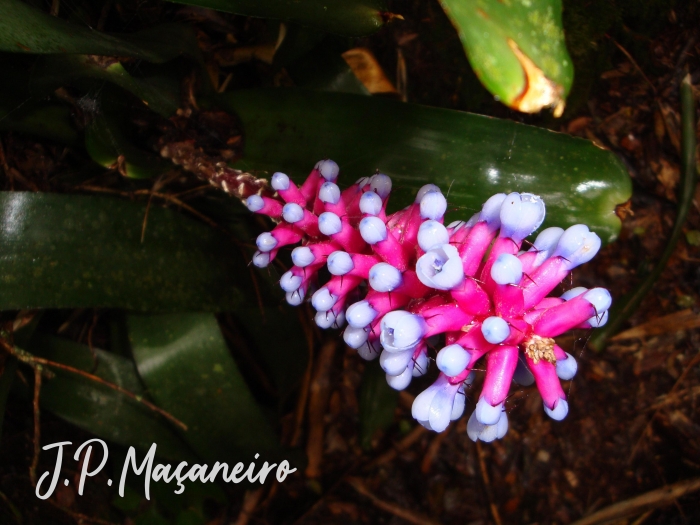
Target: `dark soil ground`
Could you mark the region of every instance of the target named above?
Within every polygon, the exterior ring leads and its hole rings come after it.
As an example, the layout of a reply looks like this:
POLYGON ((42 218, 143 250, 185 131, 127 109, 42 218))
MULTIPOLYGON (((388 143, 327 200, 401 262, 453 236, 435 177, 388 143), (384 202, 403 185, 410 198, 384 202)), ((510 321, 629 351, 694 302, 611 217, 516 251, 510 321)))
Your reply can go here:
MULTIPOLYGON (((332 333, 319 346, 313 378, 326 395, 320 411, 311 412, 297 443, 305 448, 317 470, 313 477, 295 476, 284 483, 233 494, 228 508, 218 510, 211 523, 388 523, 532 524, 605 523, 611 518, 580 519, 617 503, 621 510, 611 522, 630 524, 700 523, 700 253, 700 192, 697 188, 684 233, 659 281, 620 334, 599 354, 587 346, 588 333, 582 332, 558 341, 579 359, 579 374, 566 386, 571 410, 563 423, 546 418, 534 387, 514 390, 508 402, 510 430, 504 439, 490 444, 474 444, 466 435, 466 417, 438 436, 417 426, 410 414, 411 399, 425 387, 427 380, 416 382, 400 397, 393 425, 363 449, 359 443, 357 391, 365 364, 332 333)), ((624 221, 620 238, 573 275, 573 284, 608 287, 615 299, 636 288, 663 251, 677 211, 680 170, 680 79, 689 72, 694 85, 700 85, 700 35, 697 9, 682 5, 657 10, 652 31, 643 31, 643 16, 597 28, 580 28, 590 46, 573 53, 584 79, 577 84, 565 118, 524 117, 496 104, 477 83, 437 2, 394 2, 393 8, 407 19, 360 43, 372 50, 392 83, 406 86, 402 93, 408 101, 477 111, 545 126, 589 139, 615 152, 627 165, 634 184, 634 198, 620 213, 624 221)), ((23 177, 13 179, 17 189, 39 188, 58 165, 67 162, 54 147, 15 135, 2 136, 6 166, 13 166, 23 177)), ((31 446, 31 406, 11 409, 5 426, 15 432, 3 440, 3 461, 9 473, 26 469, 26 453, 31 446)), ((84 517, 38 508, 47 504, 29 498, 16 502, 22 511, 50 522, 91 522, 104 501, 99 495, 84 517)), ((249 62, 251 85, 275 83, 264 63, 249 62)), ((47 415, 45 434, 79 433, 47 415)), ((263 25, 241 24, 241 41, 253 42, 263 25)), ((604 9, 594 1, 589 7, 571 6, 570 16, 582 16, 579 11, 604 9)), ((293 414, 282 422, 291 443, 293 414)))

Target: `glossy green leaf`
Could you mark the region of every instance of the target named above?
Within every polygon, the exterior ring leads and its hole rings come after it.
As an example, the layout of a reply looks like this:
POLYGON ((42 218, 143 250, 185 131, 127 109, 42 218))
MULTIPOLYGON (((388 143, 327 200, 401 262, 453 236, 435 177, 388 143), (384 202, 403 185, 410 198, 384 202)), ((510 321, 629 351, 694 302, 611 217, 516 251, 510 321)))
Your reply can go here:
POLYGON ((398 399, 398 392, 390 387, 387 383, 385 373, 376 362, 367 363, 360 387, 358 399, 359 405, 360 443, 365 450, 371 448, 371 441, 378 430, 386 430, 393 422, 398 399))
POLYGON ((451 219, 468 219, 493 193, 514 191, 529 192, 541 195, 547 206, 546 224, 565 227, 577 223, 586 223, 606 242, 614 241, 620 229, 620 222, 615 213, 615 206, 631 197, 631 183, 626 170, 614 154, 595 146, 592 142, 543 129, 467 113, 353 95, 296 90, 264 89, 233 92, 222 97, 222 103, 236 112, 243 122, 247 140, 240 168, 287 172, 298 180, 305 177, 318 159, 331 158, 340 164, 342 186, 380 170, 394 178, 393 207, 404 206, 413 201, 416 191, 427 182, 439 185, 448 196, 451 219))
MULTIPOLYGON (((50 369, 56 376, 42 381, 41 406, 79 427, 107 440, 126 446, 133 446, 142 451, 148 450, 153 443, 157 443, 157 453, 162 457, 175 461, 197 461, 196 457, 175 432, 173 425, 152 410, 119 392, 87 378, 60 369, 50 369)), ((144 390, 132 361, 105 351, 94 349, 98 365, 92 373, 94 362, 90 349, 86 346, 53 336, 37 335, 32 340, 29 350, 36 355, 86 371, 123 388, 138 396, 145 396, 144 390)))
POLYGON ((118 37, 99 32, 86 25, 73 24, 35 8, 20 0, 0 0, 0 50, 18 53, 49 54, 75 54, 113 56, 137 58, 156 63, 166 62, 182 54, 198 54, 195 37, 191 30, 186 26, 177 24, 167 24, 146 30, 118 37))
POLYGON ((127 137, 126 122, 113 113, 112 108, 103 107, 101 111, 95 115, 85 130, 85 147, 91 159, 103 167, 112 169, 119 164, 120 170, 127 178, 142 179, 153 178, 172 169, 172 163, 152 153, 147 152, 135 146, 127 137))
POLYGON ((537 112, 544 107, 555 106, 555 115, 560 115, 573 80, 573 65, 565 45, 562 23, 562 9, 561 0, 440 0, 441 5, 457 30, 472 67, 486 88, 508 106, 529 113, 537 112))
POLYGON ((127 320, 134 358, 140 375, 156 403, 189 426, 183 437, 201 457, 212 463, 216 461, 252 461, 254 453, 260 453, 263 459, 268 459, 278 451, 278 442, 233 360, 214 316, 210 314, 171 314, 167 315, 130 315, 127 320))
POLYGON ((143 311, 212 311, 229 310, 237 306, 247 293, 254 297, 250 289, 249 272, 241 250, 226 236, 180 213, 152 204, 148 214, 144 237, 141 243, 146 203, 99 196, 1 192, 0 197, 0 275, 0 310, 30 308, 115 307, 143 311))
POLYGON ((386 5, 384 0, 347 0, 337 1, 317 0, 172 0, 182 4, 194 5, 237 14, 256 17, 288 20, 323 31, 348 36, 362 36, 371 34, 382 27, 386 19, 391 17, 386 11, 386 5))

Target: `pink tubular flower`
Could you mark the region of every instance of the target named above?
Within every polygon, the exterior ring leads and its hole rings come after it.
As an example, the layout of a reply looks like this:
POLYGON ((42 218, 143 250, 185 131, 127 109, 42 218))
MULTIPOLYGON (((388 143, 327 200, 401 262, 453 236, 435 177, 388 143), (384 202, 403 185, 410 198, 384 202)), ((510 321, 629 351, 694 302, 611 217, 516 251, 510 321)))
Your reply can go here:
POLYGON ((429 364, 428 339, 439 335, 447 344, 437 352, 435 362, 440 372, 438 379, 414 399, 413 417, 427 428, 441 432, 465 410, 465 387, 472 383, 477 362, 484 361, 486 371, 482 391, 466 427, 470 439, 488 441, 504 437, 509 425, 504 406, 512 381, 526 386, 535 383, 542 397, 545 413, 556 421, 565 418, 569 408, 559 380, 571 380, 578 369, 574 358, 555 344, 554 338, 573 328, 595 328, 606 323, 611 300, 608 290, 575 288, 558 297, 546 297, 574 268, 590 260, 600 248, 600 238, 583 224, 564 229, 553 227, 541 231, 532 245, 523 250, 523 240, 540 227, 546 214, 543 199, 530 193, 496 194, 468 221, 443 225, 447 202, 437 186, 429 184, 420 189, 413 204, 391 215, 385 213, 392 182, 384 173, 361 179, 342 192, 335 183, 340 169, 331 159, 318 162, 305 182, 299 188, 283 173, 274 173, 271 183, 279 198, 250 196, 245 203, 252 212, 268 215, 279 225, 258 237, 254 265, 265 268, 284 246, 302 243, 292 251, 293 266, 279 280, 289 304, 299 305, 316 284, 319 269, 326 266, 333 277, 311 295, 311 303, 317 311, 316 322, 321 328, 339 327, 348 322, 342 338, 366 360, 378 357, 390 387, 400 390, 408 386, 412 378, 425 374, 429 364), (364 299, 357 299, 367 289, 364 299))

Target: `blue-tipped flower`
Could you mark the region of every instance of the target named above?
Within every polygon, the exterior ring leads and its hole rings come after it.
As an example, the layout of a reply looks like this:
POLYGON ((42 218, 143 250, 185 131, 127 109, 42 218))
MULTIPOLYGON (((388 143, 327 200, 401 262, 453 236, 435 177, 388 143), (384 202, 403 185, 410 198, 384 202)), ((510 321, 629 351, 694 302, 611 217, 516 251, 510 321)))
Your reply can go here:
POLYGON ((495 344, 499 344, 506 340, 510 334, 510 328, 507 322, 500 317, 493 316, 484 320, 481 327, 481 330, 484 337, 489 343, 495 344))
POLYGON ((346 318, 349 325, 356 328, 363 328, 367 326, 377 317, 378 313, 368 302, 363 300, 353 304, 347 309, 346 318))
POLYGON ((502 253, 494 263, 491 269, 491 276, 495 283, 502 285, 511 284, 519 284, 523 276, 522 264, 517 256, 506 253, 502 253))
POLYGON ((246 200, 246 205, 249 211, 256 212, 262 209, 264 205, 263 198, 258 195, 250 195, 246 200))
POLYGON ((358 349, 365 344, 368 340, 369 333, 363 328, 359 328, 348 326, 343 333, 343 339, 347 345, 354 349, 358 349))
POLYGON ((332 212, 325 212, 319 215, 318 222, 319 231, 325 235, 329 236, 334 235, 342 231, 342 223, 340 217, 336 214, 332 212))
POLYGON ((360 233, 364 241, 370 245, 376 244, 387 239, 387 229, 384 221, 377 217, 370 216, 364 218, 360 221, 359 228, 360 233))
POLYGON ((493 425, 497 423, 503 411, 503 403, 500 403, 495 406, 493 406, 487 401, 485 397, 481 397, 477 403, 476 408, 474 413, 477 420, 484 425, 493 425))
POLYGON ((339 169, 338 164, 328 158, 317 163, 317 167, 322 177, 328 181, 333 182, 337 179, 339 173, 339 169))
POLYGON ((267 252, 256 251, 252 259, 253 265, 259 268, 264 268, 268 266, 270 262, 270 254, 267 252))
POLYGON ((323 203, 337 204, 340 200, 341 195, 339 187, 335 183, 331 182, 324 182, 319 190, 319 198, 323 203))
POLYGON ((467 433, 470 439, 475 442, 477 441, 490 442, 504 437, 508 429, 508 419, 506 413, 502 412, 497 422, 491 425, 486 425, 478 421, 476 417, 476 413, 472 413, 467 425, 467 433))
POLYGON ((290 185, 290 181, 289 177, 285 174, 280 172, 273 173, 271 180, 271 186, 277 191, 284 191, 288 189, 290 185))
MULTIPOLYGON (((484 221, 488 226, 490 231, 494 231, 500 227, 500 215, 501 207, 506 198, 506 194, 502 193, 491 196, 484 204, 481 211, 478 215, 478 221, 484 221)), ((473 225, 472 218, 468 223, 468 225, 473 225)))
POLYGON ((403 281, 401 273, 397 268, 387 263, 378 263, 371 268, 369 272, 369 283, 372 288, 379 292, 391 292, 400 286, 403 281))
POLYGON ((287 203, 283 208, 282 215, 285 221, 292 224, 298 222, 302 220, 304 216, 304 212, 303 208, 299 205, 295 203, 287 203))
POLYGON ((298 289, 302 282, 302 277, 294 274, 292 271, 286 271, 282 276, 280 280, 280 287, 286 292, 292 292, 298 289))
POLYGON ((545 215, 545 207, 544 203, 540 197, 529 193, 519 193, 515 192, 508 195, 503 202, 500 211, 500 218, 501 224, 500 237, 510 238, 519 243, 526 237, 536 230, 543 222, 545 215))
POLYGON ((387 198, 392 188, 392 182, 390 178, 386 175, 381 173, 377 173, 370 178, 370 189, 374 192, 383 200, 387 198))
POLYGON ((556 248, 552 254, 554 256, 559 256, 568 261, 567 268, 572 269, 591 260, 596 255, 600 248, 601 244, 600 238, 593 232, 590 232, 587 226, 579 224, 572 226, 565 231, 560 238, 556 248))
POLYGON ((546 404, 544 404, 544 410, 547 415, 551 418, 557 421, 561 421, 567 416, 568 412, 568 403, 564 398, 560 398, 556 403, 553 409, 548 408, 546 404))
POLYGON ((555 363, 557 376, 562 380, 571 380, 575 375, 577 371, 577 363, 574 357, 570 354, 566 352, 566 358, 561 360, 557 360, 556 365, 555 363))
POLYGON ((564 232, 563 228, 555 227, 551 227, 545 229, 538 235, 529 251, 534 251, 538 252, 534 262, 533 267, 539 267, 544 261, 550 257, 556 248, 559 241, 564 232))
POLYGON ((380 341, 385 350, 392 352, 401 351, 414 348, 420 341, 425 333, 426 327, 423 318, 405 311, 398 310, 389 313, 384 316, 380 324, 381 330, 380 341))
POLYGON ((439 370, 449 377, 455 377, 464 371, 469 363, 470 359, 470 353, 458 344, 453 344, 443 348, 437 353, 436 364, 439 370))
POLYGON ((359 207, 361 212, 368 215, 374 216, 378 215, 381 211, 383 205, 382 200, 378 194, 372 191, 368 191, 363 194, 360 199, 359 207))
POLYGON ((438 191, 430 191, 424 195, 420 202, 420 213, 422 218, 425 219, 437 220, 442 219, 446 211, 447 205, 446 199, 442 193, 438 191))
POLYGON ((343 251, 335 251, 328 256, 327 261, 327 265, 329 272, 333 275, 340 276, 345 275, 352 270, 353 270, 354 266, 352 259, 348 253, 343 251))
POLYGON ((421 249, 427 252, 434 247, 450 243, 449 242, 449 234, 446 228, 440 222, 433 220, 427 220, 421 224, 418 233, 417 241, 421 249))
POLYGON ((322 312, 329 310, 334 306, 337 301, 337 297, 336 297, 330 292, 328 288, 324 286, 320 288, 313 294, 312 299, 312 305, 317 311, 322 312))
POLYGON ((304 246, 293 248, 291 256, 293 264, 298 267, 303 268, 308 266, 314 262, 315 258, 310 248, 304 246))
POLYGON ((439 187, 433 184, 426 184, 419 189, 416 195, 414 202, 420 204, 420 203, 425 195, 430 192, 434 192, 441 193, 441 191, 439 187))
POLYGON ((258 248, 261 252, 269 252, 277 246, 278 242, 276 238, 272 234, 268 232, 264 232, 259 235, 256 240, 256 244, 258 248))
POLYGON ((464 271, 463 264, 455 247, 447 244, 433 248, 419 258, 416 264, 416 273, 420 281, 428 287, 440 290, 450 290, 455 288, 463 282, 464 278, 464 271))

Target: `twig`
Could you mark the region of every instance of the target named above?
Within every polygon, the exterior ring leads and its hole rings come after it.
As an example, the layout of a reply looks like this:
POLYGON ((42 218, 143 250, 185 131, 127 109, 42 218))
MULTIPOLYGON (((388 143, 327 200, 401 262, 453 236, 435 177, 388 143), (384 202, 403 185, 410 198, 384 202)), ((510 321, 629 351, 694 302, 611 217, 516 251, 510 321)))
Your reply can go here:
POLYGON ((324 419, 331 391, 330 372, 338 345, 336 338, 329 338, 323 345, 318 355, 313 378, 310 387, 310 392, 308 412, 309 420, 309 429, 306 449, 308 461, 305 473, 308 478, 315 478, 321 476, 321 467, 324 443, 324 419))
POLYGON ((454 425, 449 425, 446 430, 436 435, 435 435, 426 452, 421 463, 421 472, 426 475, 430 470, 432 464, 439 451, 441 445, 449 434, 454 425))
POLYGON ((391 449, 367 465, 367 468, 371 469, 394 460, 398 454, 408 449, 428 432, 423 426, 417 425, 413 430, 391 449))
POLYGON ((629 294, 616 303, 610 310, 609 321, 607 325, 595 331, 589 342, 589 346, 600 352, 605 346, 609 337, 617 332, 622 325, 634 312, 660 276, 674 251, 681 234, 687 215, 691 208, 698 177, 696 162, 695 103, 689 74, 681 82, 681 102, 682 132, 681 136, 682 144, 681 158, 682 170, 682 178, 676 218, 665 249, 650 274, 629 294))
POLYGON ((255 511, 265 488, 264 486, 255 490, 247 490, 245 493, 242 507, 236 520, 232 525, 246 525, 255 511))
POLYGON ((40 395, 43 371, 41 366, 34 366, 34 385, 33 408, 34 429, 33 430, 33 456, 29 471, 30 479, 33 486, 36 487, 36 470, 39 462, 41 433, 40 426, 40 395))
POLYGON ((0 337, 0 345, 7 351, 23 363, 27 364, 36 370, 38 364, 59 369, 81 376, 110 388, 149 408, 151 410, 159 414, 186 432, 188 426, 169 413, 143 398, 115 384, 105 380, 100 377, 70 366, 35 356, 26 351, 12 345, 2 337, 0 337))
POLYGON ((377 507, 415 525, 438 525, 438 523, 419 513, 413 512, 397 505, 383 500, 374 495, 364 484, 359 478, 351 477, 346 480, 357 492, 366 497, 377 507))
MULTIPOLYGON (((290 441, 290 446, 295 447, 299 445, 302 435, 302 430, 309 394, 313 370, 313 361, 314 349, 313 332, 309 328, 308 324, 302 322, 302 327, 305 333, 307 341, 308 357, 307 365, 302 382, 300 393, 296 407, 294 419, 295 423, 294 431, 290 441)), ((299 314, 301 320, 302 313, 300 309, 299 314)))
POLYGON ((608 35, 606 35, 620 51, 622 51, 625 56, 629 59, 633 66, 642 76, 652 89, 655 94, 657 90, 650 80, 642 70, 635 60, 627 50, 611 37, 608 35))
POLYGON ((489 508, 495 525, 502 525, 502 523, 498 509, 494 501, 494 496, 491 487, 484 455, 483 449, 479 441, 476 441, 476 447, 479 464, 486 494, 489 501, 489 508))
POLYGON ((696 478, 691 480, 665 486, 624 501, 614 504, 573 523, 572 525, 593 525, 623 518, 645 512, 649 510, 671 504, 678 498, 690 493, 700 490, 700 478, 696 478))

